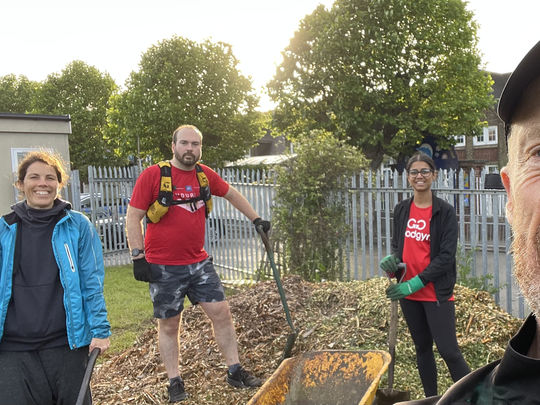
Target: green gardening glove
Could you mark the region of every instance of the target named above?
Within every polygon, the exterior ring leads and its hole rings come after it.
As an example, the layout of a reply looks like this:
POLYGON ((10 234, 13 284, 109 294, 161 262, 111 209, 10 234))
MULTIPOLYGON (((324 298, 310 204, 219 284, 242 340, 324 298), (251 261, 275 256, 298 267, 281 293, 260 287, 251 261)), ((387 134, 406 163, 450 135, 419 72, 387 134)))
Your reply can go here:
POLYGON ((393 255, 391 254, 383 258, 380 262, 380 268, 384 270, 389 276, 393 276, 394 274, 398 269, 399 259, 393 255))
POLYGON ((405 282, 393 284, 386 289, 386 296, 392 300, 398 300, 410 295, 424 287, 423 283, 418 275, 413 278, 405 282))

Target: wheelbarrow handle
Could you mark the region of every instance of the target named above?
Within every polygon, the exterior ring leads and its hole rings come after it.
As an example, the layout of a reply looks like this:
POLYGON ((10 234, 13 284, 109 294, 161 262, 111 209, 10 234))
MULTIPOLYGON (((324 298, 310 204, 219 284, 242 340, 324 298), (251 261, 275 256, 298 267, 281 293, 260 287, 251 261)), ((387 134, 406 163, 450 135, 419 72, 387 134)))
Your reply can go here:
POLYGON ((96 360, 100 353, 100 348, 94 348, 90 354, 88 360, 81 386, 75 405, 83 405, 90 383, 91 378, 96 360))

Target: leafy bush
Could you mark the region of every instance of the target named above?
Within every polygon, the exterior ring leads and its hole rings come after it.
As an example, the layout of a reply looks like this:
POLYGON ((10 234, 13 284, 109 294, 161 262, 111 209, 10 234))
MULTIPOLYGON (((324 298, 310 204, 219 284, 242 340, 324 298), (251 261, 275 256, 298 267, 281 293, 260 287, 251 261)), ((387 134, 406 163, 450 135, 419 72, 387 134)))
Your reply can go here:
POLYGON ((502 286, 497 287, 493 285, 493 276, 489 274, 479 276, 473 275, 473 258, 474 250, 465 250, 462 246, 458 246, 456 259, 457 263, 457 282, 462 285, 471 289, 485 291, 492 295, 496 293, 502 286))
POLYGON ((297 274, 310 281, 337 280, 343 268, 341 249, 344 239, 343 235, 349 231, 345 218, 346 210, 340 193, 350 176, 358 170, 367 167, 368 163, 364 156, 354 147, 324 131, 314 131, 302 137, 295 144, 296 157, 277 169, 277 188, 276 197, 277 205, 274 210, 275 236, 282 247, 285 263, 290 273, 297 274))

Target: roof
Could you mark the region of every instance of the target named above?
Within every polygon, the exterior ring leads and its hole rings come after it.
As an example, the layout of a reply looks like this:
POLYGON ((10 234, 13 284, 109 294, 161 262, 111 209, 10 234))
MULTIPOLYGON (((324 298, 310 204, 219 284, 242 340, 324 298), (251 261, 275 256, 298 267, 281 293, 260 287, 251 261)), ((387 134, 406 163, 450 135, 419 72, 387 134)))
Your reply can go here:
POLYGON ((245 166, 268 165, 279 164, 284 162, 295 156, 295 154, 281 154, 279 155, 269 155, 255 156, 243 158, 226 164, 226 167, 237 166, 245 166))
POLYGON ((71 121, 70 115, 56 115, 34 114, 26 114, 16 113, 0 112, 0 118, 23 119, 49 120, 58 121, 71 121))
POLYGON ((494 98, 499 99, 502 93, 504 87, 507 81, 511 74, 511 72, 505 73, 498 73, 490 72, 490 74, 494 82, 493 86, 492 86, 494 98))

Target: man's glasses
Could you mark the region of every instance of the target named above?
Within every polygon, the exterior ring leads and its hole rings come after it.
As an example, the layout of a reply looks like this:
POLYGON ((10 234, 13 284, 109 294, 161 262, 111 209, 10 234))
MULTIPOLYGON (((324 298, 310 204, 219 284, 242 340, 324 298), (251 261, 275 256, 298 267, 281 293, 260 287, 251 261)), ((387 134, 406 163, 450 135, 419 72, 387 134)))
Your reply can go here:
POLYGON ((412 177, 416 177, 419 173, 422 177, 426 177, 429 176, 432 172, 432 170, 427 168, 426 168, 419 170, 413 169, 408 171, 408 174, 412 177))

